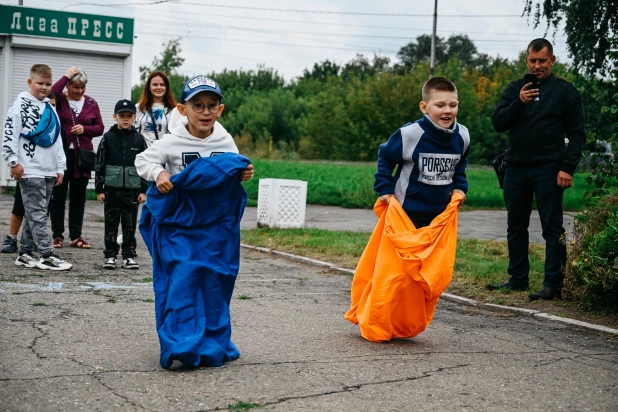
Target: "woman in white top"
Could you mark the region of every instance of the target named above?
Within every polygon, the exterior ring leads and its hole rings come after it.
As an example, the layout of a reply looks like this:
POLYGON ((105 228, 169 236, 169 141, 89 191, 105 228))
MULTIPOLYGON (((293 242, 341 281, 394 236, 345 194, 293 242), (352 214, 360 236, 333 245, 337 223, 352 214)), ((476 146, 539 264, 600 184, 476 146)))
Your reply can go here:
POLYGON ((169 80, 163 72, 157 71, 150 73, 147 79, 139 101, 136 106, 137 108, 137 115, 134 125, 138 132, 143 135, 149 148, 157 140, 163 137, 163 135, 169 133, 169 124, 171 114, 177 103, 171 91, 169 80))

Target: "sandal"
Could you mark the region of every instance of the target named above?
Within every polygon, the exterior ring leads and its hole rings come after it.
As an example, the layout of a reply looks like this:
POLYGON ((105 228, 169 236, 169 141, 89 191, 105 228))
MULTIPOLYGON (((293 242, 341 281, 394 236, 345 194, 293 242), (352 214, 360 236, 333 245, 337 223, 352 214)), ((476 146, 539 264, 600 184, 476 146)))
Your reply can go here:
POLYGON ((63 246, 63 238, 59 237, 57 237, 53 239, 52 247, 55 248, 62 248, 63 246))
POLYGON ((91 245, 83 239, 80 237, 70 242, 70 246, 73 247, 77 248, 90 249, 91 247, 91 245))

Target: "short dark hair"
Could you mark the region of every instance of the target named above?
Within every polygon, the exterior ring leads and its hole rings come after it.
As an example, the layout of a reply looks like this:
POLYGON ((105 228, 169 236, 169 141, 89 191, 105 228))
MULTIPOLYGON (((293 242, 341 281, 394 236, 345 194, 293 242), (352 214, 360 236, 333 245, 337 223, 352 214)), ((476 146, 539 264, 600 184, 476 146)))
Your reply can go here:
POLYGON ((547 47, 550 54, 551 55, 553 55, 553 47, 551 43, 547 39, 543 38, 539 38, 532 40, 529 44, 526 50, 526 55, 528 55, 531 48, 534 52, 538 52, 547 47))
POLYGON ((439 91, 446 91, 453 92, 457 93, 457 89, 454 83, 448 79, 444 77, 434 77, 424 83, 422 90, 422 100, 426 102, 428 101, 430 93, 436 90, 439 91))
POLYGON ((37 76, 45 78, 49 77, 50 79, 52 76, 52 71, 49 66, 48 66, 44 64, 36 64, 31 67, 30 72, 30 76, 31 80, 34 76, 37 76))

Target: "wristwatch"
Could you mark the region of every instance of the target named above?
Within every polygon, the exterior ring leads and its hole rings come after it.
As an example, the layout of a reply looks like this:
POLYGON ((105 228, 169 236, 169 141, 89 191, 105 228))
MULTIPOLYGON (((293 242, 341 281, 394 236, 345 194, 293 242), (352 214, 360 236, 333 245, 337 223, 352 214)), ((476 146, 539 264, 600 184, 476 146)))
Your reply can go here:
POLYGON ((12 168, 15 167, 20 163, 16 160, 12 160, 9 162, 9 166, 12 168))

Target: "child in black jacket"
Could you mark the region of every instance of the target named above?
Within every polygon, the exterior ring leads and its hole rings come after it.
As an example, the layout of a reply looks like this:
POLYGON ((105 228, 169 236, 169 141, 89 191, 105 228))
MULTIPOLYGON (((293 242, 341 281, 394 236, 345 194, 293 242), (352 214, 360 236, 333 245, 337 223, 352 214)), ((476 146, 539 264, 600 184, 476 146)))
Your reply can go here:
POLYGON ((123 239, 122 244, 122 267, 135 270, 140 268, 135 260, 136 254, 136 243, 135 234, 139 204, 145 202, 148 183, 138 175, 135 166, 135 156, 147 149, 147 145, 144 138, 133 126, 136 114, 136 107, 130 100, 121 100, 116 103, 114 114, 116 123, 103 137, 98 147, 95 171, 95 190, 99 201, 105 205, 105 260, 103 268, 115 270, 117 255, 120 247, 117 241, 119 223, 122 224, 123 239))

